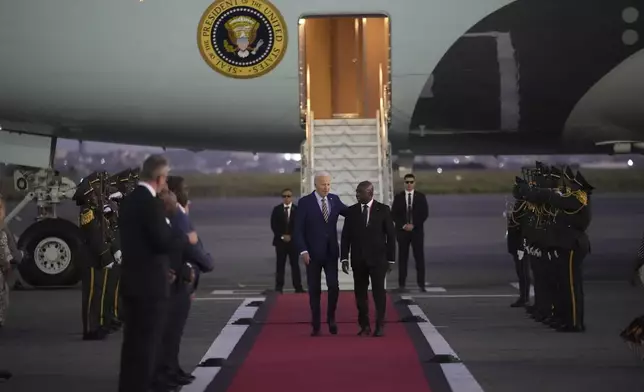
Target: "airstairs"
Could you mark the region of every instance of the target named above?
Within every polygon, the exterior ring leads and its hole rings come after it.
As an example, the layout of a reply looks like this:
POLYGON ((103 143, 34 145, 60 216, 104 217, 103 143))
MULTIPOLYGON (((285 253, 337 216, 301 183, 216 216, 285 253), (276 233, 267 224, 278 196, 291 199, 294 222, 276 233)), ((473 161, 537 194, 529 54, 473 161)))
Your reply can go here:
MULTIPOLYGON (((374 199, 390 206, 393 201, 393 180, 391 150, 388 134, 389 118, 389 104, 388 87, 381 82, 379 109, 373 118, 335 119, 315 119, 314 114, 310 109, 310 100, 307 98, 307 108, 305 112, 306 130, 306 139, 301 146, 301 194, 305 195, 314 191, 314 176, 316 172, 325 171, 331 174, 331 192, 337 194, 347 206, 356 203, 355 190, 358 183, 367 180, 374 184, 374 199)), ((353 276, 342 273, 339 265, 339 281, 341 290, 353 290, 353 276)), ((338 236, 340 236, 344 220, 341 216, 338 222, 338 236)), ((322 281, 323 290, 327 289, 324 275, 322 281)), ((382 82, 382 68, 379 78, 382 82)))

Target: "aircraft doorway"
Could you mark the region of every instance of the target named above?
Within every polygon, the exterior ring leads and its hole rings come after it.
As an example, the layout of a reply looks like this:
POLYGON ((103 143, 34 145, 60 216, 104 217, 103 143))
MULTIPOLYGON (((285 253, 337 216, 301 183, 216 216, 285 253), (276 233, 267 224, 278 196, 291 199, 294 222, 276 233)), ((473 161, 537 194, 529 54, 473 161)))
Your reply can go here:
POLYGON ((389 18, 381 15, 375 16, 349 15, 351 16, 313 16, 300 19, 299 25, 300 94, 301 107, 305 108, 308 99, 315 119, 350 118, 375 118, 379 105, 381 86, 388 84, 390 77, 390 39, 389 18))

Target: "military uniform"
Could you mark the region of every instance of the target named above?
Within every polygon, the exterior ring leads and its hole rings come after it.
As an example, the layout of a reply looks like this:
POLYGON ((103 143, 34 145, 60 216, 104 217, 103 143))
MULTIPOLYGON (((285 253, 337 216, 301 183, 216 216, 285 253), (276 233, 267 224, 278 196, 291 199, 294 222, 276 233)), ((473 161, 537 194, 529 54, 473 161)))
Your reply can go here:
POLYGON ((83 340, 103 340, 109 332, 109 320, 106 311, 106 299, 108 295, 107 289, 110 269, 114 264, 114 257, 111 251, 110 237, 108 232, 109 225, 103 214, 103 200, 105 173, 93 173, 78 186, 74 199, 80 207, 79 226, 81 230, 85 247, 85 262, 82 281, 83 295, 82 307, 83 333, 83 340))
MULTIPOLYGON (((513 258, 519 286, 519 298, 510 306, 514 307, 522 307, 528 305, 530 298, 530 283, 529 260, 524 248, 524 239, 522 233, 522 228, 526 223, 525 221, 528 216, 527 202, 516 199, 507 215, 507 249, 513 258)), ((522 178, 516 177, 515 184, 523 182, 522 178)))
POLYGON ((126 169, 110 177, 107 182, 106 195, 107 203, 104 207, 104 213, 109 226, 110 246, 115 262, 109 273, 107 284, 107 290, 106 306, 109 323, 109 327, 111 331, 117 331, 122 325, 122 321, 119 311, 122 302, 119 291, 121 271, 121 253, 120 236, 118 226, 118 210, 119 204, 123 197, 132 191, 137 186, 139 168, 133 169, 126 169))
MULTIPOLYGON (((569 167, 564 171, 566 187, 562 190, 552 189, 546 186, 536 186, 530 187, 522 185, 518 191, 522 199, 534 204, 546 214, 545 236, 540 239, 542 262, 541 277, 546 284, 540 286, 540 294, 544 295, 537 306, 535 319, 545 322, 560 332, 580 332, 585 330, 584 319, 584 301, 582 267, 584 258, 590 251, 590 243, 586 232, 591 220, 590 200, 589 196, 593 189, 578 171, 575 176, 569 167)), ((535 295, 538 289, 535 283, 535 295)))
POLYGON ((114 265, 109 269, 108 274, 105 303, 105 317, 108 329, 112 332, 117 331, 122 325, 122 321, 119 317, 119 304, 120 300, 119 291, 119 287, 121 271, 121 251, 119 234, 117 222, 117 206, 114 201, 104 206, 103 210, 107 225, 107 234, 110 247, 110 252, 114 257, 114 265))

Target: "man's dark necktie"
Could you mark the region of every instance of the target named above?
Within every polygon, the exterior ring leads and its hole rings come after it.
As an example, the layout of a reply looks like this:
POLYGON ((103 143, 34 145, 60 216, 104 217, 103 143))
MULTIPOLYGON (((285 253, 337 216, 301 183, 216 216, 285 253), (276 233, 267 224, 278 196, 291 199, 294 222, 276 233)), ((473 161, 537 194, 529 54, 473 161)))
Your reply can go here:
POLYGON ((363 205, 362 215, 363 221, 364 226, 366 227, 368 223, 368 205, 364 204, 366 205, 363 205))
POLYGON ((289 215, 288 210, 289 212, 289 207, 284 207, 284 216, 286 224, 286 234, 288 234, 289 224, 289 215))
POLYGON ((408 193, 407 196, 407 223, 411 224, 412 222, 412 202, 411 193, 408 193))

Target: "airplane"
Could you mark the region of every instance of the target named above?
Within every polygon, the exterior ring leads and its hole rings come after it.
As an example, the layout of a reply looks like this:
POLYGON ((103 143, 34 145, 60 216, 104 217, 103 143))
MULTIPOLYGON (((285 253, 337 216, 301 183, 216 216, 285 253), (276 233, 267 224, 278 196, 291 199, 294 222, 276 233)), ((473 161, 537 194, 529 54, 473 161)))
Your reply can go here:
MULTIPOLYGON (((590 3, 579 0, 405 0, 404 5, 382 0, 216 0, 175 1, 171 0, 25 0, 0 3, 0 158, 1 162, 45 169, 27 174, 27 169, 16 175, 16 186, 28 191, 34 183, 47 190, 27 193, 31 200, 37 199, 41 211, 50 211, 52 203, 69 195, 74 184, 64 181, 50 169, 57 138, 182 148, 200 148, 265 152, 299 152, 306 135, 306 113, 313 110, 317 119, 375 118, 379 99, 386 99, 392 154, 492 155, 643 152, 644 144, 644 77, 644 38, 644 0, 619 0, 590 3)), ((40 281, 67 284, 76 278, 60 278, 73 263, 68 260, 57 271, 42 271, 40 281)), ((70 226, 34 229, 33 239, 70 226)), ((40 216, 56 218, 54 211, 40 216)))

